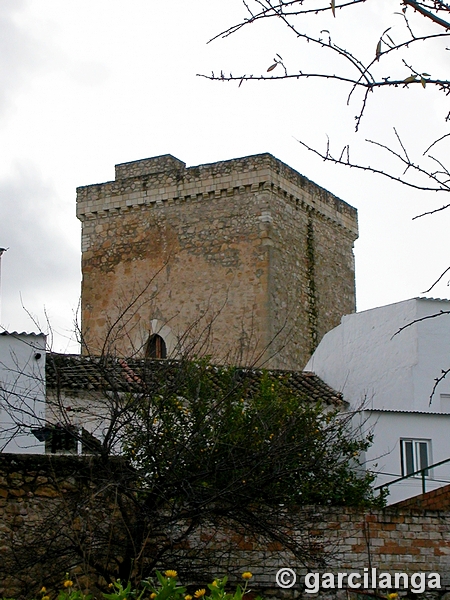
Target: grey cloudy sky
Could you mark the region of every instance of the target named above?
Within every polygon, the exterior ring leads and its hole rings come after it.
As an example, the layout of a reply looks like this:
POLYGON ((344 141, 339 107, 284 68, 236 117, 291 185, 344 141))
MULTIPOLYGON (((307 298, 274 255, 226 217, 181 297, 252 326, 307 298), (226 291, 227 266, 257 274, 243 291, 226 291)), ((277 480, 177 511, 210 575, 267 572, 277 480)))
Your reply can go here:
MULTIPOLYGON (((347 107, 347 90, 341 86, 314 81, 245 84, 241 86, 210 82, 195 75, 222 70, 236 74, 265 72, 276 52, 297 68, 317 68, 316 57, 276 22, 254 25, 227 39, 206 44, 213 35, 245 16, 241 0, 167 0, 160 2, 145 0, 1 0, 0 11, 0 247, 10 247, 2 260, 2 291, 1 324, 9 330, 36 330, 22 304, 47 330, 45 311, 55 332, 55 349, 74 350, 72 330, 80 292, 80 227, 75 216, 75 187, 113 179, 115 164, 170 152, 191 166, 267 151, 359 209, 360 239, 355 243, 358 310, 418 296, 450 262, 447 246, 448 215, 444 213, 413 222, 410 218, 445 201, 371 176, 328 165, 301 148, 295 138, 325 147, 327 133, 336 145, 352 142, 354 157, 387 165, 386 156, 364 144, 365 137, 393 141, 392 125, 396 125, 407 143, 422 151, 433 138, 449 131, 444 119, 447 100, 431 90, 390 91, 372 95, 360 134, 352 133, 358 98, 347 107)), ((381 0, 363 5, 364 10, 308 26, 331 29, 337 40, 351 30, 351 43, 364 53, 373 53, 380 34, 391 23, 398 0, 381 0)), ((416 56, 426 72, 445 68, 442 57, 416 56)), ((434 292, 434 296, 449 297, 446 279, 434 292)))

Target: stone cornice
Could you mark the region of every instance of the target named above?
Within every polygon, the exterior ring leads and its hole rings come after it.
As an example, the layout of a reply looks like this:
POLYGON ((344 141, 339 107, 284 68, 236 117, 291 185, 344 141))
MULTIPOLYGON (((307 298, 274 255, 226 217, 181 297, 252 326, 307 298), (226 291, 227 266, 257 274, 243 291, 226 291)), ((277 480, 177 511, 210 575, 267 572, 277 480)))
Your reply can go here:
POLYGON ((306 178, 268 153, 253 156, 186 168, 182 162, 170 155, 137 161, 116 166, 116 180, 109 182, 81 187, 77 188, 77 216, 82 221, 123 210, 146 207, 160 207, 167 204, 177 203, 213 201, 218 198, 266 191, 271 192, 284 199, 295 207, 313 211, 321 215, 346 229, 356 239, 358 232, 356 209, 306 178))

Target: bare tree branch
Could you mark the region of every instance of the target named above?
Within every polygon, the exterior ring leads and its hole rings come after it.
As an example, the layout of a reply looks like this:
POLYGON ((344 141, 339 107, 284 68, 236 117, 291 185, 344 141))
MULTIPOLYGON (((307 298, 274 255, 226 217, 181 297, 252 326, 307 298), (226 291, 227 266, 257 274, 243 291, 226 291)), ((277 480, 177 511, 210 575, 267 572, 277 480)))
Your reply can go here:
MULTIPOLYGON (((424 8, 423 4, 413 0, 403 0, 403 4, 410 6, 420 13, 433 21, 433 22, 438 24, 447 29, 450 29, 450 23, 434 14, 424 8)), ((437 2, 438 8, 440 4, 442 6, 436 10, 444 10, 445 8, 441 2, 437 2)))
MULTIPOLYGON (((311 46, 328 50, 342 61, 340 71, 329 72, 326 66, 322 72, 306 72, 302 69, 289 69, 283 62, 284 74, 279 76, 259 74, 226 76, 221 68, 220 76, 200 74, 197 75, 218 81, 238 81, 240 86, 243 81, 276 81, 282 79, 318 78, 350 84, 348 103, 356 90, 365 88, 360 110, 356 118, 356 131, 358 129, 367 104, 368 93, 378 89, 406 87, 415 83, 424 87, 433 86, 446 94, 450 94, 450 81, 444 77, 431 78, 428 74, 422 73, 407 63, 401 53, 409 49, 418 43, 428 43, 449 37, 450 24, 435 13, 442 12, 450 13, 450 7, 443 2, 435 1, 431 7, 422 1, 404 0, 398 3, 404 8, 398 14, 402 17, 406 31, 406 37, 396 42, 389 35, 390 27, 386 28, 381 35, 372 59, 368 62, 359 58, 347 48, 332 41, 331 32, 322 29, 316 36, 307 32, 301 19, 306 15, 318 16, 331 11, 335 15, 337 10, 344 12, 366 1, 356 0, 339 4, 310 0, 293 0, 289 2, 255 1, 256 10, 252 10, 249 0, 243 3, 250 17, 214 36, 210 42, 220 38, 227 38, 253 22, 275 18, 282 23, 301 41, 307 42, 311 46), (445 28, 445 32, 418 34, 413 33, 406 11, 409 5, 423 17, 445 28), (402 78, 392 78, 386 71, 384 75, 380 72, 380 65, 385 63, 385 58, 393 54, 400 55, 402 65, 410 71, 402 78), (352 76, 347 73, 347 65, 356 73, 352 76), (328 39, 324 40, 321 35, 328 32, 328 39)), ((267 70, 271 72, 274 65, 267 70)), ((329 62, 321 60, 325 65, 329 62)))
POLYGON ((444 276, 446 273, 450 271, 450 267, 444 270, 444 271, 434 283, 426 290, 422 293, 427 293, 431 291, 444 276))

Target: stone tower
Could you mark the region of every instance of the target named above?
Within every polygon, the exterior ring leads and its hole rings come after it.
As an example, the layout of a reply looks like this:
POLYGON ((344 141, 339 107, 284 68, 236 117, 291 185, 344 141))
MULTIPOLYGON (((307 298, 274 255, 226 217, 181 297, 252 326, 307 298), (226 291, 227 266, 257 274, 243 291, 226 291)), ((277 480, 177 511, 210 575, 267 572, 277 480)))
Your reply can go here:
POLYGON ((126 356, 176 357, 185 350, 197 355, 208 354, 216 361, 268 366, 272 368, 301 369, 324 334, 339 323, 342 315, 355 311, 355 296, 353 244, 357 236, 357 211, 268 153, 188 168, 170 154, 115 166, 115 181, 77 188, 77 216, 82 222, 82 318, 83 352, 113 352, 126 356))

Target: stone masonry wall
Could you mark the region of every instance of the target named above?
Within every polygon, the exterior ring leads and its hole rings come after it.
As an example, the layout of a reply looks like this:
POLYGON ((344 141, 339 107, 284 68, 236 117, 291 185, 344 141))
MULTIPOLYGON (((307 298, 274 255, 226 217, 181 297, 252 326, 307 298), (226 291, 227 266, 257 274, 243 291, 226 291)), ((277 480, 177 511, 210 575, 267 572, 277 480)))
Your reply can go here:
MULTIPOLYGON (((298 534, 307 547, 323 550, 325 559, 321 571, 348 572, 376 568, 379 572, 440 573, 443 589, 450 589, 450 511, 438 511, 388 508, 368 511, 339 507, 307 507, 298 512, 303 525, 298 534)), ((20 559, 24 539, 29 542, 25 549, 33 554, 42 550, 43 540, 35 550, 31 543, 34 534, 38 540, 52 539, 52 532, 48 530, 50 522, 64 533, 64 527, 71 523, 70 503, 68 499, 74 493, 83 490, 92 495, 92 486, 99 478, 100 468, 94 459, 83 459, 72 457, 16 455, 0 454, 0 596, 11 597, 21 592, 33 597, 43 585, 49 585, 53 574, 58 582, 68 567, 64 562, 63 552, 57 557, 51 570, 38 564, 28 568, 25 558, 20 559), (7 570, 13 558, 26 569, 7 570), (59 515, 59 520, 49 521, 48 515, 59 515)), ((291 557, 282 554, 276 544, 266 545, 238 532, 204 530, 199 537, 193 537, 180 551, 195 560, 197 544, 202 543, 215 558, 211 561, 222 565, 221 571, 211 575, 221 576, 228 573, 237 575, 245 570, 250 570, 254 575, 252 586, 268 595, 281 593, 274 584, 276 572, 283 567, 293 568, 298 574, 299 585, 291 591, 301 593, 300 576, 306 573, 306 569, 291 557), (235 550, 226 554, 222 551, 232 540, 235 550)), ((101 510, 105 522, 114 523, 114 508, 110 507, 104 496, 99 496, 97 508, 90 504, 90 519, 94 510, 101 510)), ((72 536, 83 535, 83 523, 73 521, 67 531, 72 536)), ((78 507, 84 500, 76 495, 78 507)), ((311 571, 318 565, 310 564, 311 571)))
POLYGON ((203 353, 212 354, 215 360, 250 364, 260 355, 259 363, 274 368, 298 369, 303 367, 313 349, 325 332, 338 324, 342 315, 355 311, 353 243, 357 236, 356 210, 270 155, 264 154, 186 169, 184 163, 169 155, 116 165, 116 181, 77 188, 77 214, 82 222, 82 326, 86 352, 99 353, 112 323, 118 324, 105 349, 128 355, 142 352, 150 333, 161 333, 176 356, 178 340, 185 350, 193 340, 200 338, 203 353), (126 326, 117 318, 127 312, 126 326))
POLYGON ((88 562, 77 550, 70 552, 72 548, 88 548, 93 533, 100 539, 102 534, 110 535, 111 530, 117 529, 117 535, 120 536, 121 521, 117 516, 113 492, 105 485, 105 481, 111 485, 115 478, 120 478, 122 464, 120 460, 109 461, 107 474, 104 479, 105 469, 100 460, 94 457, 81 459, 73 456, 0 454, 0 598, 37 598, 42 585, 57 590, 67 571, 78 578, 80 585, 97 581, 81 574, 89 573, 88 562))

